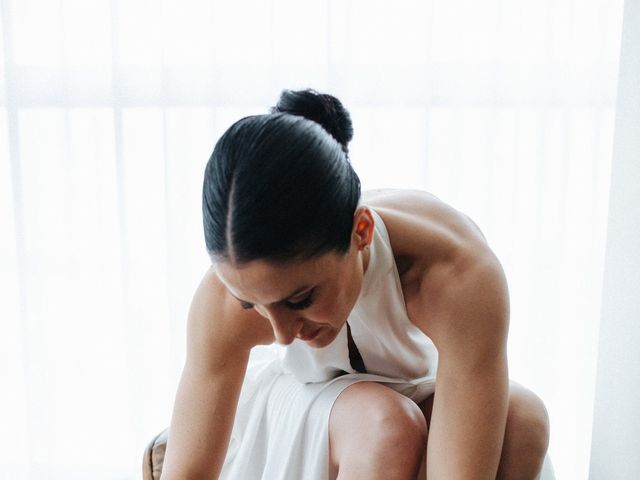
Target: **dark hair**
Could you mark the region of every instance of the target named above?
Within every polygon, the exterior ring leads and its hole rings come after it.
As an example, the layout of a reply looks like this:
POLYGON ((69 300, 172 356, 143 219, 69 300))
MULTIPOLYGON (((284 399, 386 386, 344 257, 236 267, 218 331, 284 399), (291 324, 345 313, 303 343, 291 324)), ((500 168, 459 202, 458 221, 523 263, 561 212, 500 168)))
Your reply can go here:
POLYGON ((354 134, 349 114, 337 98, 311 90, 295 91, 284 90, 272 113, 245 117, 233 124, 217 142, 205 170, 203 190, 203 222, 207 251, 213 257, 240 265, 254 260, 283 261, 294 259, 307 259, 327 252, 346 253, 350 245, 353 216, 360 199, 360 182, 348 159, 348 144, 354 134))

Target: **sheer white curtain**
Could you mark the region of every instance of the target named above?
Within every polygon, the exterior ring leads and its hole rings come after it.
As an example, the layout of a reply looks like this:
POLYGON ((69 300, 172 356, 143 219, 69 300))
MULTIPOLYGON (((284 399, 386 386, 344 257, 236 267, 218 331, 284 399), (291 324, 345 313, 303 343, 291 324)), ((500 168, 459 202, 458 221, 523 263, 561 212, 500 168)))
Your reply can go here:
POLYGON ((511 376, 536 391, 548 405, 552 423, 551 453, 559 479, 586 478, 589 460, 596 353, 622 0, 555 1, 511 0, 352 1, 69 0, 0 0, 0 348, 0 479, 137 479, 143 448, 152 435, 167 426, 184 355, 185 321, 192 292, 208 264, 201 230, 200 193, 203 168, 218 136, 241 115, 266 111, 283 88, 311 87, 337 95, 352 112, 355 130, 351 157, 365 187, 426 188, 471 216, 480 225, 502 261, 510 283, 512 306, 510 353, 511 376))

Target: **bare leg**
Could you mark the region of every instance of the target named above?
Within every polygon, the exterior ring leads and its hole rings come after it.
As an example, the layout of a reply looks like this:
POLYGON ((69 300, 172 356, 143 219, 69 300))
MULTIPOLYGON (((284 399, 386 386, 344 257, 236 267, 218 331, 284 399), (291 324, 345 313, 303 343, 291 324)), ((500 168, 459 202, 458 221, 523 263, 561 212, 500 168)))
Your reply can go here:
MULTIPOLYGON (((510 381, 510 387, 509 408, 502 452, 498 472, 497 479, 522 480, 533 480, 539 478, 549 440, 549 424, 547 412, 542 401, 532 392, 516 382, 510 381)), ((419 405, 429 426, 433 404, 433 396, 431 396, 419 405)), ((418 480, 426 480, 426 457, 418 476, 418 480)))
MULTIPOLYGON (((426 480, 426 453, 427 437, 433 403, 433 395, 418 406, 409 399, 382 385, 371 382, 361 382, 346 388, 336 400, 330 416, 330 440, 331 480, 387 479, 426 480), (416 419, 416 406, 421 415, 416 419)), ((529 480, 539 478, 549 439, 549 425, 547 413, 543 403, 534 393, 515 382, 510 383, 509 409, 502 454, 497 479, 529 480)))
POLYGON ((329 433, 331 470, 338 480, 415 480, 423 460, 426 449, 427 428, 424 416, 416 404, 411 400, 383 385, 372 382, 359 382, 346 388, 336 400, 330 415, 329 433))
POLYGON ((511 382, 510 389, 510 400, 503 448, 497 479, 522 480, 530 480, 538 477, 542 468, 549 441, 549 421, 546 409, 542 401, 532 392, 516 382, 511 382))

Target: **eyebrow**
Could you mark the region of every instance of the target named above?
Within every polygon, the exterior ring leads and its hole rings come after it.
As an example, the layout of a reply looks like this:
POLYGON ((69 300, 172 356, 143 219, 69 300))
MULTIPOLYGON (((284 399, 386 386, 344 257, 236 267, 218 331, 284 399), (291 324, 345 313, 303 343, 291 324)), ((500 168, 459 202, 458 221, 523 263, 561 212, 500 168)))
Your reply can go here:
MULTIPOLYGON (((288 300, 292 297, 293 297, 313 287, 310 285, 306 285, 297 289, 285 297, 280 300, 271 303, 271 305, 273 305, 286 302, 288 300)), ((237 297, 232 293, 230 294, 239 301, 243 303, 253 305, 252 303, 241 299, 237 297)))

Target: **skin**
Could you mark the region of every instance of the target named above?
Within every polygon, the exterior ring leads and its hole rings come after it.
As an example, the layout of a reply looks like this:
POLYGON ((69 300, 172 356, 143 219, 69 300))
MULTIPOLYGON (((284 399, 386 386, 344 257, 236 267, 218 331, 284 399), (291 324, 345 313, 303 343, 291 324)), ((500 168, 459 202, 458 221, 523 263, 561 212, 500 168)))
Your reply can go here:
MULTIPOLYGON (((508 293, 502 268, 477 226, 469 218, 424 191, 377 190, 364 193, 354 218, 350 250, 343 256, 332 253, 307 261, 278 264, 258 260, 242 266, 226 262, 213 262, 194 298, 189 320, 187 361, 176 400, 162 479, 190 478, 219 473, 229 436, 250 347, 275 341, 286 346, 298 337, 314 349, 328 345, 336 338, 358 298, 369 259, 368 246, 373 238, 374 220, 368 207, 374 208, 386 225, 397 266, 408 316, 413 323, 432 339, 439 351, 436 394, 419 406, 428 425, 428 440, 421 473, 424 479, 425 457, 427 478, 496 478, 508 428, 507 420, 512 414, 506 352, 509 316, 508 293)), ((357 402, 362 383, 347 388, 335 403, 348 404, 350 389, 357 402)), ((520 465, 512 461, 511 473, 516 473, 520 465)), ((528 478, 514 475, 509 478, 528 478)))

